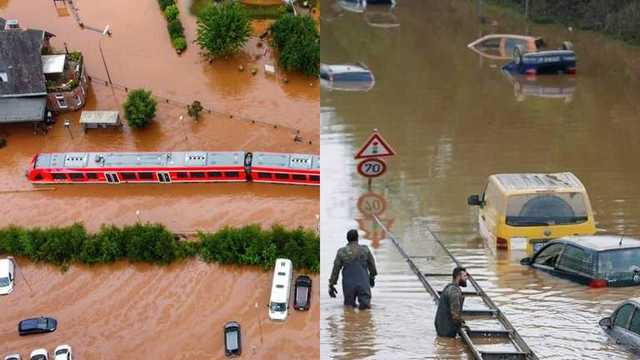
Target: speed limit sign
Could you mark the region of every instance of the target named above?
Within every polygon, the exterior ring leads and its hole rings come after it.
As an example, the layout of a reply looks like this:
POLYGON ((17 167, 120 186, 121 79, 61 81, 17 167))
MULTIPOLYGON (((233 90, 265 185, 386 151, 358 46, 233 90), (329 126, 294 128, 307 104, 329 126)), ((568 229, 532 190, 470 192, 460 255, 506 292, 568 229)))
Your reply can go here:
POLYGON ((383 174, 386 170, 386 166, 385 162, 380 159, 374 158, 370 158, 364 160, 359 163, 357 169, 360 174, 366 177, 372 178, 377 177, 383 174))

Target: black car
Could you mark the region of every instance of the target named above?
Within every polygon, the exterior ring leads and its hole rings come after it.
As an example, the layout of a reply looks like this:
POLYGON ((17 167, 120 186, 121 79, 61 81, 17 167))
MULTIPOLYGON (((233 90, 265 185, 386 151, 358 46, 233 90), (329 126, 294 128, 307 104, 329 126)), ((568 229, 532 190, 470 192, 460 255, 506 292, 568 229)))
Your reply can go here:
POLYGON ((564 278, 593 287, 616 287, 640 285, 640 240, 618 236, 602 235, 604 236, 572 236, 550 241, 546 244, 531 257, 523 258, 520 263, 548 272, 556 276, 564 278))
POLYGON ((228 357, 241 356, 241 329, 239 323, 234 321, 230 321, 224 325, 224 333, 225 355, 228 357))
POLYGON ((305 275, 301 275, 296 278, 295 285, 294 309, 304 311, 309 309, 310 305, 310 298, 311 292, 312 282, 311 278, 305 275))
POLYGON ((37 318, 26 319, 21 321, 18 326, 19 335, 26 335, 44 333, 51 332, 55 331, 57 327, 57 320, 49 317, 41 317, 37 318))
POLYGON ((610 317, 607 317, 600 320, 599 324, 605 332, 615 339, 616 343, 626 346, 631 350, 640 354, 640 298, 636 298, 627 300, 620 304, 610 317))

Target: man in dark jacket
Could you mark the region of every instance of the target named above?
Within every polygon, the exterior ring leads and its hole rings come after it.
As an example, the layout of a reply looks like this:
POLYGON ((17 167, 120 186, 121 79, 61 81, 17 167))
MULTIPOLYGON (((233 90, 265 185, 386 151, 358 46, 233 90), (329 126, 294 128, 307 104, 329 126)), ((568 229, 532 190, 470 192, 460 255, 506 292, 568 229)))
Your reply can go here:
POLYGON ((466 283, 468 276, 465 268, 457 267, 453 271, 453 281, 444 288, 439 299, 435 320, 436 331, 438 336, 451 337, 455 337, 462 327, 466 325, 461 315, 463 306, 464 298, 460 287, 466 287, 466 283))
POLYGON ((371 291, 370 288, 374 287, 377 274, 374 258, 367 246, 358 244, 358 231, 352 229, 347 232, 347 236, 348 244, 338 250, 329 282, 329 295, 335 298, 337 292, 335 288, 341 269, 342 271, 342 285, 344 297, 344 306, 357 306, 361 309, 366 309, 370 308, 371 291), (358 305, 355 304, 357 299, 358 305))

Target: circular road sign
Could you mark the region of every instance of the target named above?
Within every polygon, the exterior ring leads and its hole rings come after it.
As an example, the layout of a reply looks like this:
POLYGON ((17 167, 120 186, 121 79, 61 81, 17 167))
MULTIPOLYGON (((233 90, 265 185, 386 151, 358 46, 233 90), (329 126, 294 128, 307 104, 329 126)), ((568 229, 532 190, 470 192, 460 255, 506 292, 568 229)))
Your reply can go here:
POLYGON ((366 159, 360 162, 357 169, 359 173, 363 176, 371 178, 381 176, 386 170, 386 166, 385 162, 380 159, 374 158, 369 158, 371 159, 366 159))
POLYGON ((368 192, 360 196, 357 203, 357 206, 360 212, 367 217, 379 216, 385 212, 387 207, 387 203, 385 199, 380 195, 372 192, 368 192))

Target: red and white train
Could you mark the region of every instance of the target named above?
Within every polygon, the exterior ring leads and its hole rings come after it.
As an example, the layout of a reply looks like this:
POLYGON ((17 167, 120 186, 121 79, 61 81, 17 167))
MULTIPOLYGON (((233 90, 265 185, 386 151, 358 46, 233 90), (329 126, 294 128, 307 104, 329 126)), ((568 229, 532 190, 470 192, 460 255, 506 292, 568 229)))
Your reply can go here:
POLYGON ((320 182, 320 159, 318 155, 261 152, 215 152, 192 151, 188 152, 117 152, 103 153, 93 152, 71 153, 40 153, 34 156, 26 177, 34 184, 88 183, 151 183, 224 182, 253 182, 310 185, 318 186, 320 182))

